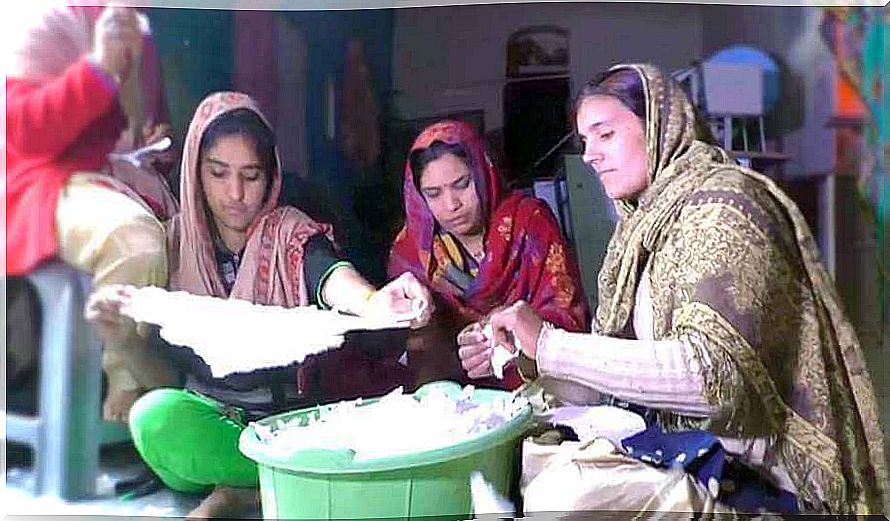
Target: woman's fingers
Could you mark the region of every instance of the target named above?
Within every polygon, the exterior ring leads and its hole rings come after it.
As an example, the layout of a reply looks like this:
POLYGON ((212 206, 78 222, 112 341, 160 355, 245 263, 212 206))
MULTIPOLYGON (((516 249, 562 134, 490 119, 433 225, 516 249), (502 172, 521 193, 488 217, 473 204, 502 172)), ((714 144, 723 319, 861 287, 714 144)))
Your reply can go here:
POLYGON ((425 326, 430 320, 435 309, 432 297, 426 286, 419 282, 415 276, 409 272, 405 272, 390 283, 385 286, 386 289, 404 300, 407 304, 407 308, 403 313, 416 315, 411 322, 411 327, 416 329, 425 326))
POLYGON ((493 370, 489 359, 485 363, 467 371, 468 378, 476 379, 485 378, 493 375, 493 370))
POLYGON ((474 322, 467 326, 462 330, 459 333, 457 337, 457 343, 459 346, 476 344, 486 342, 487 339, 484 333, 482 325, 478 322, 474 322))
POLYGON ((123 307, 129 304, 132 298, 132 288, 120 285, 113 285, 100 288, 91 294, 86 304, 84 316, 89 321, 97 323, 101 323, 106 326, 115 325, 122 325, 131 319, 125 315, 121 311, 123 307))
POLYGON ((121 80, 126 79, 134 62, 141 51, 142 35, 138 17, 133 9, 119 6, 109 6, 104 9, 96 23, 93 47, 94 61, 107 72, 121 80))
POLYGON ((468 332, 463 332, 457 337, 457 342, 459 346, 471 345, 480 344, 488 344, 488 340, 484 333, 480 331, 470 331, 468 332))
POLYGON ((413 307, 420 312, 416 322, 426 325, 435 308, 433 303, 432 296, 427 287, 418 281, 416 277, 410 272, 406 272, 399 277, 403 279, 404 290, 409 299, 414 303, 413 307))
POLYGON ((491 358, 491 348, 485 343, 462 346, 458 352, 462 367, 469 377, 474 378, 479 378, 492 375, 491 358))
POLYGON ((516 350, 514 339, 514 331, 516 323, 516 306, 513 305, 490 316, 490 322, 493 338, 493 344, 503 346, 512 352, 516 350))

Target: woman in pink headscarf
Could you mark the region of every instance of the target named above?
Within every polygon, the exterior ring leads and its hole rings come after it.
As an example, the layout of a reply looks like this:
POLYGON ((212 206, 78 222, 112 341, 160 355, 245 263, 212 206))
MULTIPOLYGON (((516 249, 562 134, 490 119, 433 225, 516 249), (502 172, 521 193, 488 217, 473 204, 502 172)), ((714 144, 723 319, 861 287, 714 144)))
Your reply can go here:
MULTIPOLYGON (((283 181, 273 132, 254 101, 242 93, 227 92, 210 95, 198 107, 187 134, 181 168, 182 210, 168 225, 170 289, 221 298, 237 298, 257 304, 291 307, 315 304, 340 308, 357 314, 406 312, 415 299, 429 307, 429 294, 411 274, 403 275, 377 292, 334 248, 331 226, 318 223, 296 208, 277 205, 283 181)), ((238 437, 248 422, 280 411, 350 396, 381 394, 400 382, 399 363, 376 359, 359 352, 338 350, 308 359, 295 369, 266 369, 215 379, 204 362, 177 349, 173 352, 187 377, 185 389, 160 389, 144 395, 134 406, 129 420, 134 443, 144 460, 169 487, 182 492, 202 492, 213 489, 191 517, 213 517, 256 504, 257 466, 238 451, 238 437)), ((127 321, 117 311, 129 298, 125 288, 113 287, 95 297, 88 308, 91 317, 106 328, 127 321)), ((415 323, 424 324, 426 315, 415 323)))

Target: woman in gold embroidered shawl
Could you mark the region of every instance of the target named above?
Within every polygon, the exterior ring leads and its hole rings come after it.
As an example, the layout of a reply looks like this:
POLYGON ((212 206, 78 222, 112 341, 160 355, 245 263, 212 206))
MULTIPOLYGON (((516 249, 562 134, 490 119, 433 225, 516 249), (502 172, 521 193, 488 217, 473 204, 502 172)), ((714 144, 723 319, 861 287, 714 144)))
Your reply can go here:
MULTIPOLYGON (((492 317, 495 341, 520 348, 520 368, 526 378, 542 375, 552 382, 568 382, 653 410, 659 426, 668 431, 699 429, 716 433, 727 450, 796 495, 802 512, 877 513, 887 512, 884 448, 872 386, 855 332, 842 310, 832 282, 820 261, 815 242, 797 206, 768 178, 736 164, 724 150, 710 144, 697 123, 695 110, 678 85, 653 66, 620 64, 586 85, 576 103, 576 127, 584 143, 584 160, 596 173, 621 214, 599 275, 599 301, 592 335, 569 333, 544 323, 522 302, 492 317)), ((461 350, 464 367, 489 364, 489 352, 461 350)))

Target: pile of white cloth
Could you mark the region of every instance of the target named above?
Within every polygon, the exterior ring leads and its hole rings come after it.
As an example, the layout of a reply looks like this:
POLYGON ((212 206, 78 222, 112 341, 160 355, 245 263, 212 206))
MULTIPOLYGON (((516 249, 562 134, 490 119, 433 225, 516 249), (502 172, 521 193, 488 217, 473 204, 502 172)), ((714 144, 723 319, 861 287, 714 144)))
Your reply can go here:
POLYGON ((266 444, 269 453, 284 456, 308 449, 352 450, 355 461, 390 457, 427 451, 452 446, 504 425, 527 408, 528 402, 522 397, 514 399, 509 396, 486 403, 473 400, 473 387, 467 386, 460 398, 454 400, 441 390, 435 388, 419 399, 403 393, 401 387, 373 403, 363 404, 361 399, 323 407, 316 416, 310 416, 308 422, 298 417, 286 422, 280 421, 275 425, 253 424, 258 437, 266 444))

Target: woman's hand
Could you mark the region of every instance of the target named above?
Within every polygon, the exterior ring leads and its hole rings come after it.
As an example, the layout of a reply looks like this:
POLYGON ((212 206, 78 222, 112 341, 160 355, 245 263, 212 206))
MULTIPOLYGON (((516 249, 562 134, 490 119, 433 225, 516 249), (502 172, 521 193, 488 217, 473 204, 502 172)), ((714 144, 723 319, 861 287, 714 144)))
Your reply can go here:
POLYGON ((484 331, 484 325, 479 322, 474 322, 465 327, 457 336, 458 352, 462 367, 470 378, 484 378, 493 375, 493 370, 491 362, 492 350, 490 341, 484 331))
POLYGON ((495 345, 499 344, 513 351, 520 349, 528 357, 535 360, 536 356, 537 341, 544 323, 532 307, 524 301, 520 300, 503 310, 493 313, 489 318, 495 345))
POLYGON ((122 285, 110 285, 98 289, 91 294, 85 306, 85 318, 95 327, 97 334, 103 342, 120 342, 132 333, 136 325, 131 318, 121 313, 121 309, 127 306, 131 302, 133 287, 122 285))
POLYGON ((493 312, 485 322, 475 322, 465 327, 457 336, 458 352, 462 367, 470 378, 484 378, 494 375, 492 363, 493 347, 499 345, 515 353, 519 348, 530 358, 535 359, 537 339, 543 326, 543 322, 530 305, 523 301, 518 301, 512 305, 493 312))
POLYGON ((136 11, 132 8, 110 5, 103 10, 95 24, 93 47, 91 54, 92 61, 122 83, 128 78, 141 51, 143 37, 136 11))
POLYGON ((370 296, 366 306, 370 313, 375 314, 385 313, 396 317, 403 316, 412 316, 411 327, 416 329, 425 326, 429 321, 435 309, 431 295, 427 288, 414 277, 410 272, 406 272, 387 284, 370 296))
MULTIPOLYGON (((176 154, 172 144, 167 150, 161 151, 154 151, 147 153, 143 162, 146 163, 165 178, 168 178, 174 167, 176 162, 176 154)), ((154 144, 166 138, 170 138, 172 143, 173 135, 172 128, 168 123, 155 124, 149 120, 144 126, 142 130, 143 138, 143 142, 146 146, 154 144)))
POLYGON ((142 129, 142 140, 146 145, 150 145, 162 140, 166 137, 170 137, 172 140, 173 134, 171 125, 167 123, 162 123, 156 124, 151 121, 145 123, 142 129))

